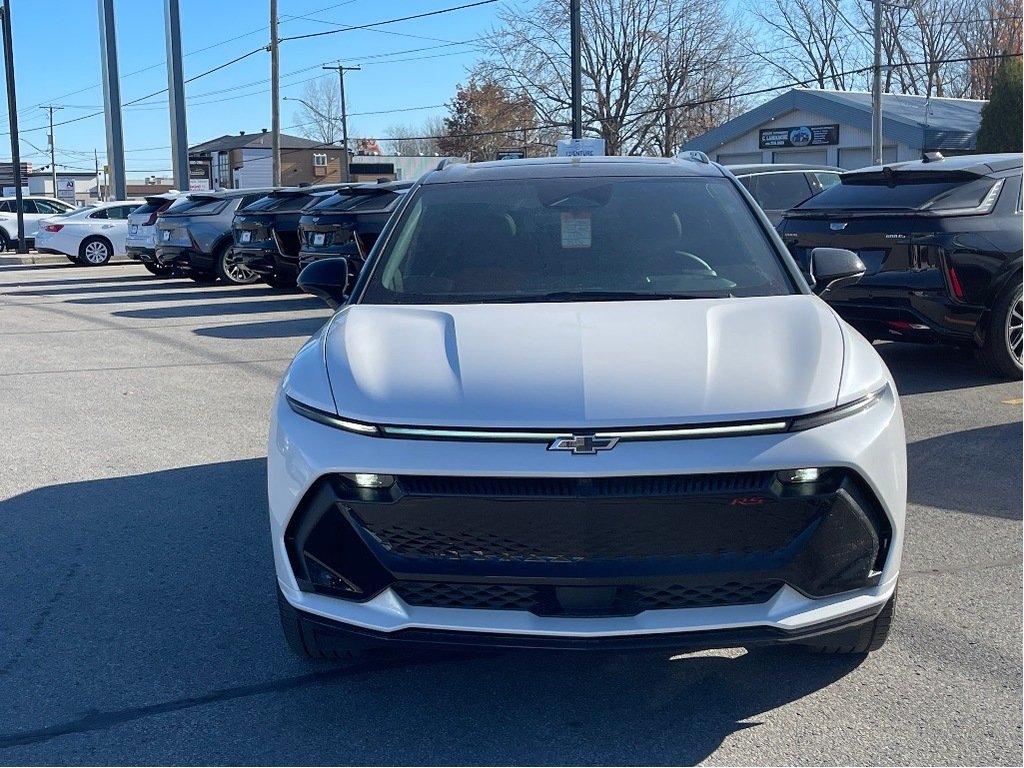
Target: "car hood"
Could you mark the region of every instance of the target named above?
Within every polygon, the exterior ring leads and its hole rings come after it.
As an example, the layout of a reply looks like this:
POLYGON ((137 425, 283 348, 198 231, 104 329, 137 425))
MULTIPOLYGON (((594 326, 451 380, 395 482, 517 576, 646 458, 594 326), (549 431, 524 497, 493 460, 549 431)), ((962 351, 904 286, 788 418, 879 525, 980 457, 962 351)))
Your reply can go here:
POLYGON ((813 412, 836 406, 843 364, 844 337, 837 317, 816 296, 791 296, 730 299, 400 307, 356 304, 337 313, 326 330, 324 351, 331 388, 339 415, 372 423, 423 426, 572 428, 683 424, 813 412))

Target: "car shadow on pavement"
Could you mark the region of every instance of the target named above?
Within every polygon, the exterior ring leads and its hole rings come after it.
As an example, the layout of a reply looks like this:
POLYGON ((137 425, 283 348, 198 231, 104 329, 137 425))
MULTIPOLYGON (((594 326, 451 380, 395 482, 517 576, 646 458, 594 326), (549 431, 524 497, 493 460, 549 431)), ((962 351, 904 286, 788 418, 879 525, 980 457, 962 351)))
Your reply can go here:
POLYGON ((1022 519, 1022 485, 1021 458, 1024 447, 1021 422, 1015 422, 950 433, 908 444, 908 503, 1008 519, 1022 519), (965 482, 965 474, 970 472, 970 482, 965 482))
POLYGON ((287 651, 276 616, 273 563, 267 521, 265 460, 251 459, 40 487, 0 503, 0 537, 10 566, 0 570, 0 586, 11 599, 0 616, 0 700, 20 702, 0 727, 0 747, 8 759, 21 764, 117 763, 368 764, 694 764, 710 756, 732 733, 757 726, 760 715, 818 692, 856 669, 863 657, 815 656, 796 648, 696 653, 671 659, 669 654, 498 652, 393 652, 339 665, 302 661, 287 651), (175 713, 188 723, 190 749, 184 754, 175 713), (225 741, 225 718, 243 729, 225 741))
POLYGON ((208 288, 202 290, 195 288, 189 291, 180 291, 171 295, 164 292, 162 287, 156 292, 133 295, 103 296, 92 296, 68 299, 68 303, 90 305, 145 303, 167 302, 181 300, 216 300, 236 298, 269 298, 283 296, 282 292, 266 286, 253 286, 251 287, 236 287, 212 289, 208 288))
POLYGON ((24 286, 15 286, 16 290, 4 290, 6 295, 17 296, 46 297, 61 297, 94 294, 114 294, 107 301, 114 303, 125 299, 119 294, 146 291, 156 289, 160 291, 177 292, 187 291, 194 292, 202 290, 205 286, 200 286, 192 282, 168 281, 158 281, 155 277, 135 283, 110 285, 98 284, 90 281, 90 284, 79 286, 65 286, 36 288, 37 283, 28 284, 24 286))
POLYGON ((238 323, 194 329, 193 333, 200 336, 225 339, 266 339, 273 338, 306 337, 312 336, 322 325, 330 319, 330 314, 320 317, 299 318, 288 320, 259 322, 255 323, 238 323))
POLYGON ((944 391, 982 386, 1005 381, 988 372, 976 359, 971 350, 941 345, 932 345, 890 342, 875 344, 875 349, 883 359, 891 371, 900 394, 908 395, 944 391))
POLYGON ((311 296, 300 298, 291 298, 272 301, 228 301, 212 304, 194 304, 132 310, 118 311, 111 313, 116 316, 137 319, 172 319, 226 316, 244 314, 258 314, 272 312, 288 312, 315 309, 322 310, 326 308, 321 300, 311 296))

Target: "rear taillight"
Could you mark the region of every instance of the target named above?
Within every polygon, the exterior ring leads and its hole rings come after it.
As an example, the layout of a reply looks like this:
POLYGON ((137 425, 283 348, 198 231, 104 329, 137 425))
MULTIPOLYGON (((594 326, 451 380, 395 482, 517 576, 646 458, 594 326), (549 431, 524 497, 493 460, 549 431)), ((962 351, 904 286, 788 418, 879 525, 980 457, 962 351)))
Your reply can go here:
POLYGON ((44 227, 45 231, 53 233, 59 232, 63 227, 65 225, 59 224, 52 224, 44 227))
POLYGON ((959 300, 963 300, 964 294, 962 286, 953 266, 949 266, 948 269, 950 284, 954 297, 959 300))
POLYGON ((158 211, 154 210, 144 224, 144 226, 151 226, 155 225, 158 215, 158 211))

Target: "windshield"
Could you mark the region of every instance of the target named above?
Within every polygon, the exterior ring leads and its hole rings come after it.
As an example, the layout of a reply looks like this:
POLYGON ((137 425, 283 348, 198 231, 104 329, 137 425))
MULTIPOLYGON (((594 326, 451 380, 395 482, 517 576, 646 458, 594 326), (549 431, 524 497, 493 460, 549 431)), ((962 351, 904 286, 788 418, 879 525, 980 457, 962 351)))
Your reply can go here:
POLYGON ((180 203, 168 209, 166 215, 197 215, 214 214, 220 212, 227 204, 227 199, 219 197, 191 196, 180 203))
POLYGON ((684 298, 779 295, 796 290, 770 241, 731 182, 721 178, 588 178, 424 184, 404 211, 371 273, 360 303, 419 304, 684 298))

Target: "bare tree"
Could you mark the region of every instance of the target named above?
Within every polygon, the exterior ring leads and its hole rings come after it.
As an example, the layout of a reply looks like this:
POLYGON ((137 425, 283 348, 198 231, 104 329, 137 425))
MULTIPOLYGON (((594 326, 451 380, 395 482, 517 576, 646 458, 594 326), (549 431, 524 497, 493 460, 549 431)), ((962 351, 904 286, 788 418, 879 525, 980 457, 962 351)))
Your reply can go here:
MULTIPOLYGON (((679 103, 727 97, 743 79, 733 80, 740 54, 737 40, 729 35, 729 23, 714 34, 710 19, 728 20, 724 0, 581 0, 583 105, 584 133, 604 138, 608 155, 648 152, 672 153, 695 111, 679 103), (668 121, 658 118, 669 105, 675 108, 668 121), (693 22, 700 28, 693 31, 685 26, 693 22)), ((499 12, 500 24, 482 44, 486 54, 473 73, 499 83, 512 92, 526 94, 536 114, 537 129, 567 134, 570 103, 569 0, 538 0, 527 7, 506 5, 499 12)))
POLYGON ((409 156, 432 156, 439 155, 438 137, 445 135, 444 118, 440 116, 429 118, 417 127, 410 124, 396 125, 386 128, 384 132, 387 138, 382 140, 385 153, 390 155, 409 156))
POLYGON ((856 68, 863 58, 864 42, 857 39, 859 33, 849 19, 842 0, 769 0, 765 2, 750 1, 748 11, 764 32, 760 37, 751 39, 746 49, 769 70, 782 75, 795 83, 813 83, 818 89, 851 90, 854 80, 848 71, 856 68))
POLYGON ((328 76, 306 82, 301 99, 297 100, 301 105, 294 118, 298 130, 304 137, 325 144, 334 144, 341 136, 340 95, 337 80, 328 76))
POLYGON ((1022 54, 1022 28, 1021 7, 1018 0, 986 0, 973 8, 973 13, 958 26, 958 36, 967 57, 976 59, 968 63, 968 82, 965 95, 977 99, 987 99, 991 97, 994 77, 1004 54, 1022 54))

